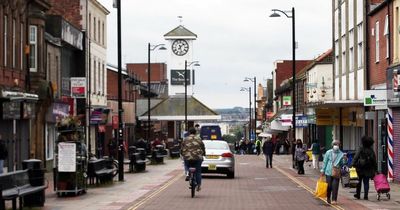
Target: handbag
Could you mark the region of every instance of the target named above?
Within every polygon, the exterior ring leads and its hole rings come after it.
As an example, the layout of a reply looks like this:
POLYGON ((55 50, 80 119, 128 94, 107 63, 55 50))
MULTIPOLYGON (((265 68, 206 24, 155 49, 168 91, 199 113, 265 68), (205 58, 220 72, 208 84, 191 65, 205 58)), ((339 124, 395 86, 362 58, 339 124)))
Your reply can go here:
MULTIPOLYGON (((341 174, 341 170, 340 167, 334 166, 334 163, 337 157, 336 155, 335 159, 332 160, 332 177, 336 178, 340 178, 341 174)), ((332 155, 333 157, 333 154, 332 155)))
POLYGON ((317 182, 315 194, 316 197, 321 198, 325 198, 327 197, 327 193, 328 183, 324 182, 321 176, 320 178, 317 182))

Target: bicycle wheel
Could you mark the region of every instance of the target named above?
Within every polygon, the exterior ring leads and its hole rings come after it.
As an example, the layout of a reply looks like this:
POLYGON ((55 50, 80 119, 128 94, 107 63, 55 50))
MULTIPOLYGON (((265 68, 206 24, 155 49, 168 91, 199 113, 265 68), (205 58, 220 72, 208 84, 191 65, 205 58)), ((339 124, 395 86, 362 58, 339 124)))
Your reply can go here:
POLYGON ((113 160, 113 168, 115 169, 112 175, 114 177, 118 174, 119 170, 119 165, 118 160, 113 160))
POLYGON ((191 196, 192 198, 196 195, 195 194, 196 183, 194 178, 192 174, 191 183, 190 181, 191 191, 191 196))

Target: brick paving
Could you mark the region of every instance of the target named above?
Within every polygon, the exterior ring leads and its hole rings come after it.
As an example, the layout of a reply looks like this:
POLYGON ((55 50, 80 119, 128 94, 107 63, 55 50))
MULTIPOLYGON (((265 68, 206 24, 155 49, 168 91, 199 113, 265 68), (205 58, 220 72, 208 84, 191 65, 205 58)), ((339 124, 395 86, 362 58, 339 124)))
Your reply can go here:
POLYGON ((175 209, 173 210, 186 209, 194 210, 199 209, 227 209, 231 210, 256 209, 321 209, 334 209, 326 203, 314 197, 302 187, 292 181, 276 169, 266 169, 263 160, 256 156, 249 156, 236 156, 236 175, 235 179, 229 179, 223 176, 205 176, 203 180, 203 188, 201 192, 196 194, 195 198, 191 198, 187 183, 182 178, 173 183, 164 190, 145 202, 134 205, 131 210, 137 209, 144 210, 175 209))
MULTIPOLYGON (((357 200, 352 196, 355 192, 355 188, 343 188, 340 184, 339 190, 339 194, 338 198, 339 206, 344 209, 349 209, 354 210, 363 209, 383 210, 400 209, 400 187, 398 183, 390 183, 391 187, 391 199, 387 200, 385 196, 379 202, 376 198, 376 190, 375 192, 373 181, 371 181, 370 184, 369 197, 369 201, 363 200, 357 200)), ((305 175, 298 175, 294 169, 292 169, 292 161, 290 155, 283 155, 279 156, 275 155, 274 158, 275 165, 281 168, 285 172, 307 186, 309 188, 313 190, 315 189, 316 182, 319 177, 319 171, 312 169, 311 162, 305 163, 305 175)), ((361 194, 363 196, 363 189, 361 194)), ((320 163, 321 167, 322 165, 321 161, 320 163)))
POLYGON ((46 200, 45 207, 33 209, 70 210, 83 209, 87 210, 148 209, 228 209, 232 210, 237 209, 349 209, 353 210, 364 209, 382 210, 387 209, 400 209, 400 189, 399 184, 391 183, 391 200, 377 201, 373 183, 370 184, 370 201, 358 200, 353 199, 354 188, 339 188, 339 206, 330 206, 323 201, 315 198, 312 193, 320 173, 305 164, 306 175, 297 175, 296 171, 291 168, 291 155, 274 156, 274 169, 268 169, 264 168, 264 161, 261 156, 236 156, 236 179, 228 179, 224 176, 206 176, 203 180, 203 190, 192 199, 187 184, 183 179, 182 162, 178 159, 171 160, 167 159, 163 165, 149 165, 146 172, 133 174, 125 173, 125 181, 107 185, 91 186, 86 194, 74 197, 57 197, 52 188, 52 173, 47 174, 50 185, 46 192, 46 200))

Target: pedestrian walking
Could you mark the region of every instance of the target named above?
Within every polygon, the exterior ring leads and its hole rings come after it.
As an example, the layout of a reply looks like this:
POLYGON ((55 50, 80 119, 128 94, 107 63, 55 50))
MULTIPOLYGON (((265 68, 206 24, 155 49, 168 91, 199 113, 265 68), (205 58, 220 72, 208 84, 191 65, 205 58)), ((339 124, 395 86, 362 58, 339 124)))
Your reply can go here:
POLYGON ((295 158, 297 163, 298 169, 298 174, 303 174, 305 173, 304 168, 304 162, 306 161, 307 157, 306 150, 307 152, 307 145, 303 144, 301 139, 297 139, 296 142, 295 154, 295 158))
POLYGON ((4 173, 3 172, 4 165, 4 161, 8 156, 8 152, 4 139, 3 141, 1 134, 0 137, 0 174, 4 173))
POLYGON ((320 172, 321 172, 321 177, 325 175, 326 177, 326 182, 328 183, 327 196, 327 202, 330 204, 332 200, 332 204, 336 205, 337 203, 338 191, 339 187, 340 171, 341 167, 347 162, 347 158, 345 158, 344 154, 339 148, 340 144, 340 140, 335 140, 333 141, 332 142, 332 149, 328 150, 324 156, 323 165, 320 172))
POLYGON ((256 147, 256 154, 259 155, 260 155, 261 151, 261 140, 259 139, 257 139, 255 143, 256 147))
POLYGON ((352 161, 351 165, 355 167, 358 175, 359 181, 356 187, 356 194, 354 194, 355 199, 360 199, 361 187, 362 183, 364 186, 364 200, 368 200, 369 184, 369 180, 373 178, 377 172, 377 163, 375 153, 372 147, 374 141, 371 137, 367 136, 363 136, 361 140, 362 145, 360 147, 357 151, 352 161))
POLYGON ((319 161, 320 147, 320 143, 319 145, 318 140, 314 140, 314 141, 311 146, 310 148, 312 155, 312 159, 313 169, 317 169, 321 168, 319 166, 319 161))
POLYGON ((267 138, 262 147, 263 151, 266 161, 266 168, 272 167, 272 161, 274 146, 272 141, 270 137, 267 137, 267 138))

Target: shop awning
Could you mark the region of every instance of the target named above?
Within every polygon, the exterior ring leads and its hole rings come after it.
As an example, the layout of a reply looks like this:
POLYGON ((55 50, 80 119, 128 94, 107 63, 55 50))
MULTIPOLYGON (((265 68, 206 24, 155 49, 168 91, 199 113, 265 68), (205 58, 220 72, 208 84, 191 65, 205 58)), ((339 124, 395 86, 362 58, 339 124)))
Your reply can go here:
MULTIPOLYGON (((154 106, 150 110, 150 120, 163 121, 181 121, 185 120, 185 99, 184 95, 173 95, 175 96, 170 96, 166 99, 163 100, 154 106)), ((192 96, 187 96, 187 120, 192 120, 190 121, 197 120, 220 120, 221 116, 192 96)), ((144 120, 145 122, 148 118, 147 111, 140 115, 139 120, 144 120)))
POLYGON ((40 97, 36 94, 29 93, 16 91, 12 91, 2 90, 1 93, 1 97, 7 99, 8 99, 11 101, 37 101, 39 98, 40 97))

